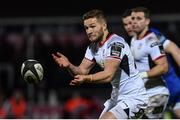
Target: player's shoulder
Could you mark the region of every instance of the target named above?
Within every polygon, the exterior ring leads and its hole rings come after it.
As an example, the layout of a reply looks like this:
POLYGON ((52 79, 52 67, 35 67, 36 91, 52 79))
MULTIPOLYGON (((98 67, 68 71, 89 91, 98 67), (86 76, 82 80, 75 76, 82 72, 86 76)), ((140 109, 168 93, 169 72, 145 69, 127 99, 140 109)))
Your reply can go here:
POLYGON ((113 34, 111 38, 112 41, 120 41, 125 42, 124 38, 122 36, 115 34, 113 34))
POLYGON ((117 42, 124 44, 126 44, 126 43, 123 37, 120 36, 116 34, 113 34, 111 38, 112 39, 108 41, 108 44, 112 43, 117 42))
POLYGON ((154 32, 149 32, 149 33, 145 38, 146 43, 149 44, 160 41, 158 39, 158 38, 154 32))
POLYGON ((157 29, 153 28, 149 28, 149 31, 154 33, 156 35, 162 35, 162 33, 157 29))
POLYGON ((109 47, 113 45, 116 45, 122 47, 120 48, 124 48, 126 43, 123 37, 120 36, 116 34, 113 34, 111 38, 112 39, 107 42, 107 47, 109 47))
POLYGON ((153 34, 157 37, 161 44, 162 44, 166 41, 168 40, 163 33, 162 33, 158 30, 154 28, 150 28, 149 31, 152 31, 150 32, 155 33, 153 34))
POLYGON ((162 45, 160 41, 155 34, 156 33, 152 33, 147 37, 146 41, 147 47, 148 45, 151 49, 152 48, 156 46, 161 46, 162 45))

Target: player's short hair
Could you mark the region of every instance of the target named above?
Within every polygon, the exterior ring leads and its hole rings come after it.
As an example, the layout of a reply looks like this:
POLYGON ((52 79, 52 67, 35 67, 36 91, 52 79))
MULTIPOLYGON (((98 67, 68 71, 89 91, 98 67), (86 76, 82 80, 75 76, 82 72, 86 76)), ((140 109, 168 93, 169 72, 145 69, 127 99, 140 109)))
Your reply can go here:
POLYGON ((122 14, 122 18, 127 18, 125 17, 131 16, 131 14, 132 10, 130 9, 126 9, 124 13, 122 14))
POLYGON ((143 12, 145 17, 146 18, 150 18, 150 12, 148 8, 144 7, 135 7, 137 8, 133 8, 132 11, 133 12, 143 12))
POLYGON ((106 23, 106 18, 103 11, 102 10, 94 9, 88 12, 83 15, 83 21, 90 18, 96 18, 102 20, 104 20, 106 23))

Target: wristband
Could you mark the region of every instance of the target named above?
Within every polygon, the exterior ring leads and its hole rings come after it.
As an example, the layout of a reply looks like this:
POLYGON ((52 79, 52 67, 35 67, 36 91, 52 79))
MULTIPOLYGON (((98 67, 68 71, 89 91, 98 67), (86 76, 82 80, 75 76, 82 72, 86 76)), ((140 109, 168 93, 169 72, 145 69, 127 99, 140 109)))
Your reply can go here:
POLYGON ((148 78, 148 76, 147 72, 140 72, 140 75, 142 79, 148 78))
POLYGON ((93 77, 91 73, 90 78, 90 82, 94 81, 93 80, 93 77))

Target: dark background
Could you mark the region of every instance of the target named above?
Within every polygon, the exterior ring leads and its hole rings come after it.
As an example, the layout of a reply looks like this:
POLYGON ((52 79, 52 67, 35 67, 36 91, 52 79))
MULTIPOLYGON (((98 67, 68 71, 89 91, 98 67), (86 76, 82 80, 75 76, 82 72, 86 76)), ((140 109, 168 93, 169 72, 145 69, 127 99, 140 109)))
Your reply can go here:
MULTIPOLYGON (((84 56, 86 48, 89 44, 89 42, 85 33, 83 25, 80 19, 84 13, 92 9, 99 9, 103 10, 107 17, 115 16, 115 19, 108 21, 109 23, 110 30, 118 34, 124 34, 123 27, 121 23, 121 14, 127 9, 139 6, 147 7, 151 12, 152 16, 156 15, 151 23, 151 27, 157 28, 165 35, 179 46, 180 46, 180 9, 178 1, 168 0, 66 0, 52 1, 28 0, 20 1, 14 0, 10 1, 0 1, 0 111, 4 104, 9 102, 8 100, 15 95, 17 90, 19 90, 21 94, 25 99, 27 105, 26 113, 22 115, 25 118, 35 118, 39 119, 44 118, 77 118, 75 119, 84 118, 97 118, 103 108, 103 104, 110 96, 111 88, 111 84, 86 84, 79 86, 69 86, 69 83, 73 78, 68 72, 61 69, 55 63, 52 58, 51 54, 58 51, 66 55, 73 64, 79 65, 84 56), (22 63, 28 59, 34 59, 40 62, 44 69, 44 78, 38 85, 31 85, 25 82, 22 78, 20 71, 22 63), (97 105, 91 106, 91 113, 82 114, 76 113, 68 115, 63 113, 66 103, 78 94, 80 99, 86 98, 97 105), (163 17, 164 14, 168 17, 163 17), (51 112, 55 113, 52 116, 51 112), (53 100, 53 107, 52 105, 53 100)), ((10 112, 3 118, 19 118, 10 112)), ((96 68, 91 71, 92 73, 101 70, 96 68)), ((82 103, 80 101, 80 112, 85 111, 81 108, 82 103)), ((180 70, 175 63, 177 74, 180 70)), ((0 113, 0 118, 2 117, 0 113)))
POLYGON ((153 14, 164 14, 179 13, 180 9, 179 4, 177 0, 67 0, 61 1, 63 0, 55 1, 52 0, 46 1, 33 0, 29 1, 12 1, 8 0, 10 1, 2 1, 0 4, 0 17, 27 17, 31 16, 35 17, 44 16, 64 16, 77 15, 81 15, 87 11, 95 8, 102 9, 107 15, 121 14, 123 13, 125 9, 140 6, 144 6, 149 8, 153 14))

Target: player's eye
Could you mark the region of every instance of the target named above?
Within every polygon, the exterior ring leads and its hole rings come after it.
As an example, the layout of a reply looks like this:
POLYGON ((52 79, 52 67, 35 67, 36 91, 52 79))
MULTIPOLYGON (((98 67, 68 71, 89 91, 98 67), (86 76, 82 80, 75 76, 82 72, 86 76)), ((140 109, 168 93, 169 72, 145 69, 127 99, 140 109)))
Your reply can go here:
POLYGON ((85 30, 87 30, 89 28, 86 26, 84 26, 85 30))
POLYGON ((141 20, 142 18, 141 17, 137 17, 137 20, 141 20))
POLYGON ((89 27, 94 28, 97 26, 93 25, 89 27))

